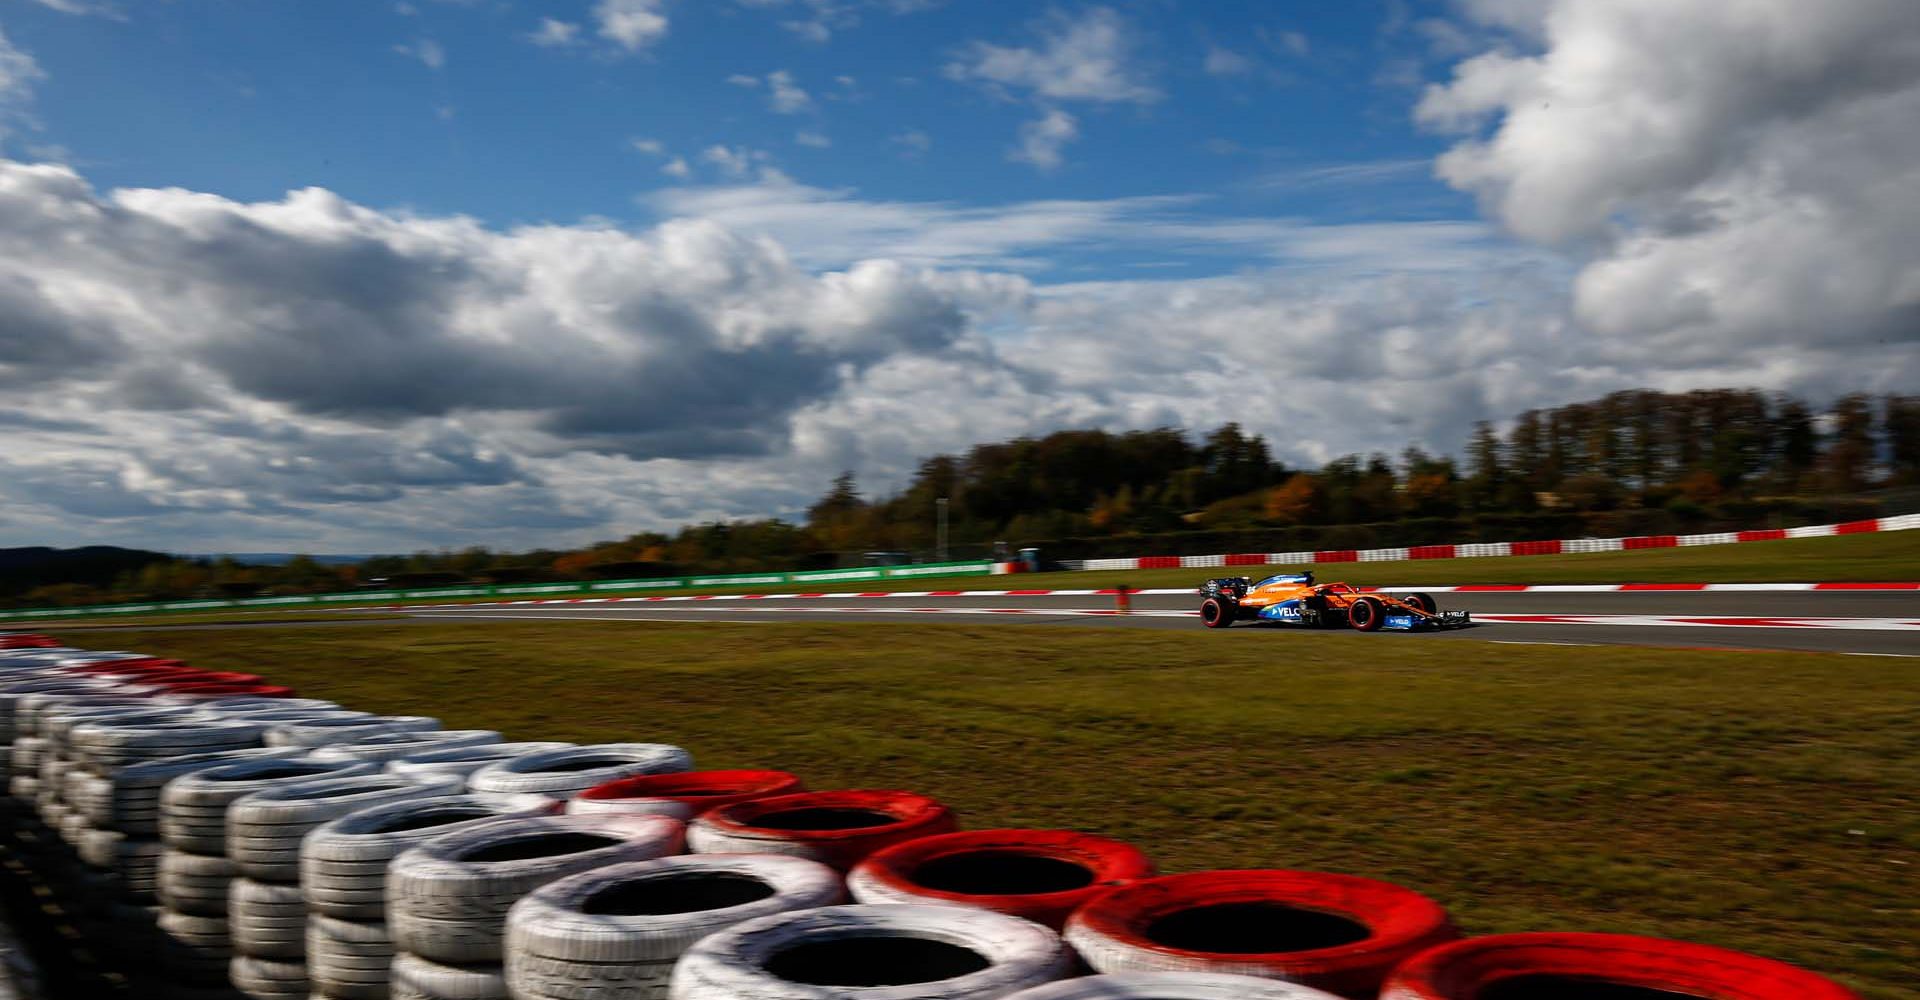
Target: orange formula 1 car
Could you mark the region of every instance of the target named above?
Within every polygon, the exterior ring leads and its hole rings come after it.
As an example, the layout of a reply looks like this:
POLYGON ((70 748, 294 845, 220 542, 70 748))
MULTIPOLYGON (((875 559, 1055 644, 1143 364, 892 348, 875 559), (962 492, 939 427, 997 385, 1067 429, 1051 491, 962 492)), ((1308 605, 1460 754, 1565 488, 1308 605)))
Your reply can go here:
POLYGON ((1427 631, 1459 628, 1472 624, 1469 614, 1463 611, 1441 612, 1431 594, 1413 593, 1397 598, 1375 593, 1363 593, 1347 583, 1315 583, 1311 573, 1273 575, 1256 583, 1245 577, 1210 579, 1198 591, 1203 597, 1201 616, 1207 628, 1227 628, 1240 620, 1311 627, 1351 627, 1358 631, 1427 631))

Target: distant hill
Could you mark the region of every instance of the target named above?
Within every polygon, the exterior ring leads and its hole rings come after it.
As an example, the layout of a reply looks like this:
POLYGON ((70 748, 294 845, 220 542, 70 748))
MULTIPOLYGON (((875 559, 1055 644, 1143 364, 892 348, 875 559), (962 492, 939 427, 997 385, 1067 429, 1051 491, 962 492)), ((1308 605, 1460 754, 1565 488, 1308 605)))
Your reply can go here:
MULTIPOLYGON (((286 564, 296 557, 297 553, 213 553, 186 556, 185 558, 217 560, 223 558, 229 558, 244 565, 278 566, 286 564)), ((338 554, 340 555, 311 555, 314 561, 324 565, 356 565, 374 557, 369 555, 338 554)))
POLYGON ((59 549, 37 546, 0 549, 0 595, 18 595, 39 587, 57 584, 80 584, 98 587, 108 586, 120 575, 156 563, 167 562, 175 558, 163 553, 106 546, 59 549))

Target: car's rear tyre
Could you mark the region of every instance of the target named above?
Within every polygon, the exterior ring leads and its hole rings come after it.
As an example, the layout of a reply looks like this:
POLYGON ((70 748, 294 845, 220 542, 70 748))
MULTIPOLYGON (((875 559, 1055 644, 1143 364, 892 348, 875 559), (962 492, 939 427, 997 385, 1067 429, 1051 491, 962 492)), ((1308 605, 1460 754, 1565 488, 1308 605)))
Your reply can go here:
POLYGON ((1437 602, 1431 594, 1416 592, 1403 597, 1402 602, 1408 605, 1428 614, 1437 614, 1439 610, 1437 602))
POLYGON ((1383 625, 1385 620, 1385 606, 1376 598, 1368 596, 1355 598, 1348 610, 1348 620, 1354 630, 1364 632, 1378 631, 1383 625))
POLYGON ((1202 603, 1201 616, 1204 626, 1211 629, 1229 628, 1237 616, 1225 603, 1216 598, 1208 598, 1202 603))

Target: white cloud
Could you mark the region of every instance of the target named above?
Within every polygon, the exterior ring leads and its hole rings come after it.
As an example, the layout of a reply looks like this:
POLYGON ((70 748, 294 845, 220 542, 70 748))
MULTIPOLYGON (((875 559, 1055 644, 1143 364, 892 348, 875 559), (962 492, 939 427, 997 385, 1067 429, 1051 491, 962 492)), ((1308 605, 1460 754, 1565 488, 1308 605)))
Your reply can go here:
POLYGON ((818 149, 830 148, 832 144, 831 138, 824 134, 816 131, 800 131, 795 136, 795 142, 802 146, 818 149))
POLYGON ((1920 20, 1907 0, 1837 0, 1815 5, 1779 0, 1727 4, 1705 0, 1637 0, 1594 5, 1567 0, 1529 5, 1478 0, 1483 27, 1510 28, 1520 34, 1458 65, 1450 82, 1428 89, 1417 113, 1428 126, 1468 134, 1439 160, 1440 177, 1479 198, 1486 211, 1521 238, 1567 248, 1588 260, 1574 285, 1576 315, 1604 338, 1654 339, 1671 356, 1694 364, 1815 343, 1849 346, 1879 359, 1913 352, 1920 313, 1920 163, 1920 20))
POLYGON ((717 144, 709 147, 700 154, 700 159, 712 165, 730 178, 745 178, 754 168, 768 161, 769 155, 764 151, 742 146, 729 146, 717 144))
POLYGON ((795 83, 791 73, 786 70, 779 70, 768 74, 766 80, 769 90, 769 106, 778 114, 797 114, 812 110, 813 102, 809 93, 795 83))
POLYGON ((1236 76, 1251 73, 1255 67, 1251 59, 1235 51, 1216 45, 1211 45, 1203 60, 1203 68, 1208 74, 1218 76, 1236 76))
POLYGON ((630 52, 640 51, 666 35, 670 24, 664 14, 665 0, 599 0, 591 10, 600 35, 630 52))
POLYGON ((1122 16, 1109 7, 1094 6, 1075 17, 1056 12, 1038 26, 1039 44, 1030 47, 1004 46, 976 40, 945 71, 953 79, 1028 91, 1036 97, 1058 101, 1083 101, 1101 103, 1150 103, 1160 98, 1160 92, 1146 80, 1144 69, 1136 63, 1132 28, 1122 16))
MULTIPOLYGON (((865 201, 772 178, 736 187, 680 189, 656 197, 679 216, 642 231, 597 224, 492 229, 470 219, 375 211, 316 188, 253 204, 179 189, 96 192, 71 168, 0 162, 0 385, 2 543, 104 541, 197 549, 379 551, 486 541, 499 546, 572 543, 690 521, 797 511, 842 467, 884 492, 929 453, 1069 426, 1207 426, 1237 418, 1297 463, 1419 439, 1455 447, 1474 420, 1634 385, 1746 384, 1811 392, 1897 389, 1920 383, 1920 357, 1907 341, 1864 352, 1855 333, 1834 333, 1759 351, 1696 354, 1634 327, 1596 337, 1570 314, 1567 269, 1554 255, 1500 244, 1476 223, 1334 226, 1210 216, 1193 196, 987 206, 865 201), (999 260, 1041 272, 1051 251, 1077 244, 1162 258, 1232 247, 1232 277, 1050 284, 965 263, 999 260), (1276 267, 1244 267, 1249 251, 1270 255, 1276 267)), ((717 160, 766 171, 756 150, 722 148, 717 160)))
POLYGON ((1077 121, 1073 115, 1058 109, 1050 109, 1039 118, 1023 125, 1020 130, 1020 144, 1008 154, 1011 160, 1029 163, 1042 170, 1055 170, 1064 163, 1063 148, 1080 137, 1077 121))
POLYGON ((689 178, 692 174, 692 169, 684 158, 676 156, 661 166, 661 172, 670 176, 683 180, 689 178))
POLYGON ((733 74, 726 77, 725 82, 735 86, 746 88, 754 88, 760 85, 760 77, 744 74, 733 74))
POLYGON ((102 16, 124 21, 124 14, 108 3, 85 0, 30 0, 42 6, 65 14, 102 16))
POLYGON ((431 39, 424 39, 416 46, 413 53, 424 65, 431 69, 438 70, 444 68, 446 61, 446 54, 444 48, 438 41, 431 39))
POLYGON ((924 131, 915 129, 896 134, 890 137, 889 141, 899 146, 904 150, 906 155, 915 157, 922 156, 931 150, 933 143, 931 136, 924 131))
POLYGON ((529 35, 529 40, 542 47, 566 47, 577 43, 580 29, 579 24, 550 18, 542 17, 539 28, 529 35))
POLYGON ((660 156, 665 154, 665 145, 658 139, 636 137, 629 141, 629 145, 635 150, 644 154, 654 156, 660 156))
POLYGON ((28 120, 26 110, 31 103, 35 86, 46 77, 31 54, 12 45, 4 31, 0 29, 0 141, 4 141, 17 123, 28 120))

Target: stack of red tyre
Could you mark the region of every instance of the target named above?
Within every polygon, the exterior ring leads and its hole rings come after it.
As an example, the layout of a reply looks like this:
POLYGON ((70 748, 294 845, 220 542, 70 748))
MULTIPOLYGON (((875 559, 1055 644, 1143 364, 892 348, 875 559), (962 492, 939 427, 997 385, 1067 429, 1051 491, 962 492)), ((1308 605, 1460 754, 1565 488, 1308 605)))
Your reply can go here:
POLYGON ((1072 914, 1064 934, 1093 970, 1104 973, 1165 971, 1235 973, 1292 981, 1346 997, 1372 998, 1393 968, 1414 955, 1459 936, 1446 910, 1426 896, 1393 884, 1339 874, 1283 870, 1211 871, 1146 879, 1101 895, 1072 914))
POLYGON ((802 793, 753 799, 714 809, 692 820, 688 841, 695 853, 777 853, 808 858, 844 871, 879 849, 930 835, 954 831, 957 825, 953 812, 936 800, 910 792, 886 790, 844 790, 802 793))
POLYGON ((1136 847, 1111 839, 1069 831, 1002 829, 949 833, 910 840, 875 852, 852 869, 847 883, 854 898, 863 903, 910 903, 982 907, 1060 929, 1070 914, 1094 898, 1114 888, 1154 874, 1152 862, 1136 847))
POLYGON ((1860 1000, 1852 990, 1812 973, 1780 962, 1715 947, 1646 937, 1588 933, 1523 933, 1462 940, 1421 952, 1396 968, 1382 989, 1379 1000, 1544 1000, 1572 996, 1600 996, 1625 1000, 1662 997, 1701 997, 1716 1000, 1860 1000))

